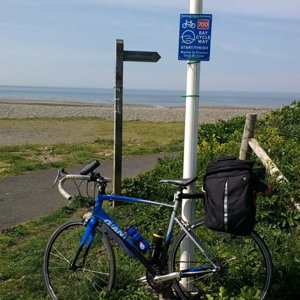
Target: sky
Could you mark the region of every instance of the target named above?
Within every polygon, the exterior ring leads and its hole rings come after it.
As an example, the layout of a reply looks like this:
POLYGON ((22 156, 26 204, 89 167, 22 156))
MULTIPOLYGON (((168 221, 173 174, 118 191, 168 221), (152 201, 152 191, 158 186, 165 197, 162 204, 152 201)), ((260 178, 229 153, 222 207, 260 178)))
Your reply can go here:
MULTIPOLYGON (((187 62, 178 60, 179 22, 181 13, 189 13, 190 0, 4 0, 0 0, 0 85, 79 87, 113 88, 115 72, 115 47, 116 39, 124 39, 124 49, 135 51, 157 51, 162 58, 156 63, 124 62, 124 88, 145 89, 185 90, 187 62)), ((201 90, 216 91, 247 91, 300 92, 300 0, 253 0, 249 1, 237 0, 203 0, 203 13, 213 14, 210 61, 201 63, 200 86, 201 90)))

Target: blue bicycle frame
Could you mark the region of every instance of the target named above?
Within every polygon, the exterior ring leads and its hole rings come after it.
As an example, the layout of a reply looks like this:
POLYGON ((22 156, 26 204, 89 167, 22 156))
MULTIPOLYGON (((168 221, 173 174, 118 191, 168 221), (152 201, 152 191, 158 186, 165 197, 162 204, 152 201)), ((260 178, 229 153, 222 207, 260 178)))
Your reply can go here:
MULTIPOLYGON (((120 246, 122 249, 130 255, 135 257, 139 259, 143 265, 147 268, 147 270, 153 274, 155 274, 154 268, 149 264, 147 260, 141 252, 137 250, 133 243, 126 233, 122 231, 119 225, 104 211, 103 206, 104 201, 118 201, 135 203, 153 205, 168 208, 173 210, 165 240, 165 248, 168 249, 171 241, 176 215, 178 213, 179 205, 179 201, 175 201, 174 205, 142 199, 131 197, 115 195, 111 195, 99 193, 97 197, 93 213, 87 224, 85 232, 80 242, 79 248, 78 250, 79 254, 84 245, 88 249, 92 243, 95 231, 94 228, 99 222, 103 224, 106 231, 120 246)), ((76 261, 77 254, 74 260, 76 261)))
MULTIPOLYGON (((185 231, 192 241, 210 261, 212 266, 216 267, 210 254, 207 253, 199 240, 189 232, 184 224, 176 218, 179 208, 183 195, 181 191, 175 194, 174 205, 154 201, 131 197, 116 195, 110 195, 103 193, 99 193, 97 197, 93 213, 87 224, 85 232, 81 240, 78 252, 73 263, 75 264, 78 256, 84 245, 85 245, 87 252, 93 240, 95 232, 94 228, 99 222, 103 224, 105 230, 120 246, 125 252, 131 256, 136 257, 146 268, 152 275, 156 274, 155 270, 145 257, 134 245, 132 241, 125 232, 123 232, 119 225, 103 210, 103 203, 106 201, 117 201, 151 205, 172 209, 168 230, 165 239, 165 244, 163 252, 163 257, 166 257, 172 238, 173 230, 175 222, 180 226, 183 231, 185 231)), ((190 194, 184 194, 184 198, 198 198, 198 195, 190 194)))

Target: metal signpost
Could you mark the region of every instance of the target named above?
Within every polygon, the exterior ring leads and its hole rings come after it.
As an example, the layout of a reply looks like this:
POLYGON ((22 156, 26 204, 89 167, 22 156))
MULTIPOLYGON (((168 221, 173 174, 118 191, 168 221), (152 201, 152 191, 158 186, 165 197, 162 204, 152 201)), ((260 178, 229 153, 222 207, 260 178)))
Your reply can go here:
POLYGON ((161 57, 157 52, 139 51, 124 51, 124 41, 119 39, 116 42, 116 60, 115 83, 115 89, 114 120, 115 118, 114 127, 114 153, 113 176, 113 193, 117 194, 121 194, 122 164, 122 142, 123 120, 123 61, 140 62, 157 62, 161 57))
MULTIPOLYGON (((178 60, 188 60, 187 69, 186 103, 185 124, 184 149, 184 157, 183 178, 189 178, 197 175, 197 146, 198 136, 197 132, 198 128, 199 108, 200 62, 203 61, 208 61, 210 57, 211 31, 212 25, 212 14, 202 14, 202 0, 191 0, 190 5, 190 14, 180 14, 179 42, 178 53, 178 60)), ((182 218, 188 222, 192 221, 194 217, 194 200, 187 199, 182 202, 182 218)), ((190 186, 186 192, 191 193, 195 192, 195 184, 190 186)), ((187 253, 192 252, 188 250, 187 253)))
MULTIPOLYGON (((210 58, 210 47, 211 35, 212 15, 202 14, 203 0, 190 0, 190 7, 189 14, 181 14, 180 19, 178 60, 188 60, 187 69, 186 98, 185 126, 184 145, 184 155, 183 178, 189 178, 197 175, 197 148, 198 136, 199 112, 200 75, 200 61, 208 61, 210 58)), ((182 206, 182 219, 189 223, 194 219, 195 213, 195 205, 194 200, 188 199, 183 199, 182 206)), ((187 240, 181 244, 181 261, 189 261, 193 260, 194 254, 193 248, 190 242, 187 240)), ((192 284, 183 279, 181 283, 188 289, 192 288, 192 284)), ((195 192, 195 182, 185 192, 190 193, 195 192)), ((181 268, 184 269, 190 267, 182 263, 181 268)))

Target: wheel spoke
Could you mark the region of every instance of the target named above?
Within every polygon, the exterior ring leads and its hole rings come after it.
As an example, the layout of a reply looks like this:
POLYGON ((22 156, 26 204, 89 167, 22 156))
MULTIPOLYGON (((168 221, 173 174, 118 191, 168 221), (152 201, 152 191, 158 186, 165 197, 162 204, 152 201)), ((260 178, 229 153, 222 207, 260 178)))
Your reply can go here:
POLYGON ((96 274, 104 275, 109 276, 110 274, 106 272, 101 272, 90 269, 84 268, 81 270, 84 272, 88 272, 96 274))
POLYGON ((211 266, 208 256, 217 267, 217 269, 213 268, 211 273, 203 273, 177 280, 173 280, 173 285, 176 292, 180 299, 188 299, 196 296, 199 299, 207 299, 207 295, 217 298, 221 286, 224 287, 229 297, 233 297, 240 296, 241 290, 246 290, 247 296, 252 297, 256 296, 257 292, 260 292, 261 298, 259 299, 264 299, 270 284, 272 269, 271 259, 268 250, 258 235, 254 232, 249 236, 234 236, 209 230, 205 227, 203 221, 196 221, 192 227, 193 235, 198 237, 204 245, 209 254, 204 256, 202 252, 196 247, 194 247, 194 259, 189 261, 181 260, 181 242, 187 238, 184 232, 180 233, 178 237, 173 244, 170 257, 170 272, 176 272, 181 271, 181 265, 186 265, 190 268, 199 268, 202 266, 211 266))
POLYGON ((79 254, 75 268, 70 268, 72 263, 72 259, 77 251, 78 247, 78 242, 83 235, 85 228, 80 221, 74 221, 65 224, 56 231, 48 244, 45 254, 44 263, 44 275, 48 291, 52 299, 94 299, 98 297, 102 289, 111 290, 114 282, 115 272, 115 264, 113 251, 107 238, 97 228, 93 242, 87 254, 83 252, 79 254))
POLYGON ((52 252, 51 251, 50 255, 60 258, 64 260, 69 264, 70 264, 70 261, 57 249, 54 245, 53 248, 58 254, 56 254, 52 252))

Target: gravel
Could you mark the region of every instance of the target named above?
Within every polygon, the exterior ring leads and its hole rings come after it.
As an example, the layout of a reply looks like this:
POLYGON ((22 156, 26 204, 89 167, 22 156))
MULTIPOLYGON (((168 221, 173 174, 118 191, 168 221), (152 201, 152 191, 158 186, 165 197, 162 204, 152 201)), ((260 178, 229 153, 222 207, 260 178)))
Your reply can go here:
MULTIPOLYGON (((0 104, 0 119, 40 118, 57 118, 80 117, 96 117, 110 120, 114 120, 114 107, 107 105, 99 105, 77 104, 48 103, 44 103, 16 102, 2 101, 0 104)), ((135 106, 125 105, 123 109, 123 120, 138 120, 156 122, 183 122, 185 119, 185 107, 163 107, 135 106)), ((233 117, 245 115, 249 113, 254 113, 258 115, 264 114, 270 111, 270 109, 258 108, 232 107, 199 107, 199 122, 204 123, 211 123, 221 119, 223 120, 227 120, 233 117)))

